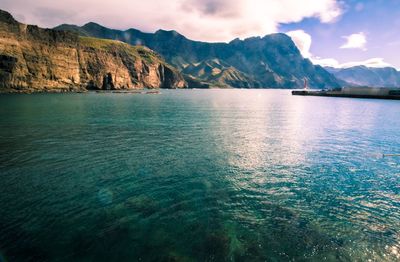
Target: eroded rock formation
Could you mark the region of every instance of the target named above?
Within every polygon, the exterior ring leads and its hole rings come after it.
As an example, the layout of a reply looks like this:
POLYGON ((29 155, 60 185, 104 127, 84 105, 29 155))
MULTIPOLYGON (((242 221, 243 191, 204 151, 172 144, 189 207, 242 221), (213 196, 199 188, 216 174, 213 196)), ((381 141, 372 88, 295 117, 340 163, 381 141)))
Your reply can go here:
POLYGON ((0 10, 0 91, 69 91, 89 89, 123 89, 146 88, 185 88, 187 84, 181 74, 173 67, 169 65, 155 52, 145 47, 134 47, 128 44, 117 41, 83 37, 73 33, 40 28, 36 26, 22 24, 18 22, 8 13, 0 10))

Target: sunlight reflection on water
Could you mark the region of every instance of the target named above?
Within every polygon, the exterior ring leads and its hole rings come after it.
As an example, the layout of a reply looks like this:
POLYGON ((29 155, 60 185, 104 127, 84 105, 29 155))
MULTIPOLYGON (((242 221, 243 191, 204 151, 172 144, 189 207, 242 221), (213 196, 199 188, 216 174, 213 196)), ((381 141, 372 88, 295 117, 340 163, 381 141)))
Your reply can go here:
POLYGON ((286 90, 164 90, 160 96, 134 95, 130 96, 89 94, 13 96, 0 97, 0 161, 1 181, 0 207, 4 214, 0 218, 0 248, 7 259, 52 261, 89 260, 103 261, 118 260, 247 260, 262 261, 268 259, 280 261, 294 260, 391 261, 399 259, 400 187, 400 159, 382 157, 383 152, 396 152, 400 149, 399 125, 400 108, 395 101, 294 97, 286 90))

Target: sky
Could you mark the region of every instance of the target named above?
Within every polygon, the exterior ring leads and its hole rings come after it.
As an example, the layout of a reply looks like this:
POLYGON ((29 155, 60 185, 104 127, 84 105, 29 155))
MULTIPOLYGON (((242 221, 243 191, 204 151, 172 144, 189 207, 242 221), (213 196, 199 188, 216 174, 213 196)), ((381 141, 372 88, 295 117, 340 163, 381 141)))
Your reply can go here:
POLYGON ((20 0, 0 0, 0 8, 9 12, 21 22, 50 28, 64 23, 82 25, 88 22, 96 22, 110 28, 125 30, 131 28, 135 28, 145 32, 154 32, 159 29, 176 30, 190 39, 211 42, 228 42, 236 38, 243 39, 249 37, 265 35, 278 32, 287 33, 294 41, 304 56, 314 62, 325 66, 344 67, 363 65, 374 67, 392 66, 400 70, 400 4, 400 0, 170 0, 166 1, 154 0, 115 0, 111 1, 95 0, 36 0, 32 1, 20 0))

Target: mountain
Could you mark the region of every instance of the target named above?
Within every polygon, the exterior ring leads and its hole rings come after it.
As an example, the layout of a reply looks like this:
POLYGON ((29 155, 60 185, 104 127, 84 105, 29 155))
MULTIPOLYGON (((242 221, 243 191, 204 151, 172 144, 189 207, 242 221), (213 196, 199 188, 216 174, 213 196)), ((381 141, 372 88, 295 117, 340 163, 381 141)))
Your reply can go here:
POLYGON ((316 88, 332 88, 341 86, 336 78, 321 67, 313 64, 307 59, 303 58, 291 38, 284 34, 274 34, 263 37, 255 37, 242 40, 236 39, 229 43, 209 43, 190 40, 175 31, 160 30, 154 33, 144 33, 135 29, 131 29, 124 31, 110 29, 95 23, 88 23, 81 27, 74 25, 61 25, 53 29, 76 32, 81 35, 122 41, 134 45, 144 45, 161 54, 167 62, 177 67, 191 79, 196 79, 201 82, 206 82, 210 85, 230 87, 248 87, 295 88, 302 87, 306 77, 310 86, 316 88))
POLYGON ((55 92, 91 89, 127 89, 148 87, 149 88, 183 88, 187 85, 182 75, 173 67, 168 64, 155 52, 145 47, 139 46, 134 47, 128 44, 119 41, 99 39, 79 36, 75 33, 65 32, 49 29, 42 29, 36 26, 22 24, 16 21, 9 13, 0 10, 0 91, 20 91, 24 92, 45 91, 55 92))
POLYGON ((325 69, 335 75, 339 79, 345 81, 351 85, 359 86, 382 87, 400 87, 400 72, 395 69, 390 67, 380 68, 372 68, 364 66, 357 66, 353 67, 340 69, 330 67, 326 67, 325 69))
POLYGON ((199 63, 191 64, 184 68, 182 72, 186 75, 189 75, 197 79, 199 79, 205 82, 210 83, 214 86, 224 87, 228 85, 240 88, 257 88, 261 86, 260 84, 235 68, 217 59, 205 60, 199 63))

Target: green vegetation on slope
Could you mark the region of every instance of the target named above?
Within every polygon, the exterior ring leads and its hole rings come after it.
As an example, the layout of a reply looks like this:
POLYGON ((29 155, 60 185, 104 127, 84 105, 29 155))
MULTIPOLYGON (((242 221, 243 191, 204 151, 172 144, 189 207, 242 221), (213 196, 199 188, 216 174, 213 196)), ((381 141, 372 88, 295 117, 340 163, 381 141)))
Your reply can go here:
POLYGON ((90 37, 85 37, 81 36, 79 39, 80 45, 87 48, 91 48, 107 52, 119 50, 124 51, 128 54, 136 58, 141 58, 145 60, 150 63, 162 61, 161 57, 150 49, 142 46, 133 46, 123 42, 116 40, 103 39, 90 37))

